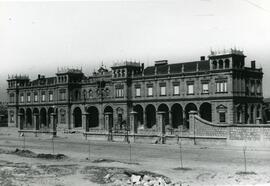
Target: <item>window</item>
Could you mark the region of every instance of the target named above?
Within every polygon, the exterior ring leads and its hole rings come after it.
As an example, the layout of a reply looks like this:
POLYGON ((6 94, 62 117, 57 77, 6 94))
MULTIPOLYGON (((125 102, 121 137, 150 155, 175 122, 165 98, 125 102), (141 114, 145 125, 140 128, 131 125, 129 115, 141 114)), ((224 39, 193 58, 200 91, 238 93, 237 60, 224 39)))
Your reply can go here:
POLYGON ((27 93, 27 102, 31 102, 31 94, 29 93, 27 93))
POLYGON ((251 87, 250 91, 251 89, 251 94, 254 94, 255 92, 255 85, 254 81, 251 81, 251 87))
POLYGON ((10 96, 10 103, 14 103, 15 102, 15 98, 13 93, 11 93, 10 96))
POLYGON ((65 123, 66 121, 66 111, 63 109, 61 109, 60 112, 60 123, 65 123))
POLYGON ((20 102, 23 103, 24 101, 24 94, 21 94, 20 97, 20 102))
POLYGON ((38 102, 38 93, 36 91, 34 94, 34 102, 38 102))
POLYGON ((224 112, 220 112, 219 115, 219 121, 222 122, 226 122, 226 113, 224 112))
POLYGON ((257 81, 257 94, 261 94, 261 85, 260 81, 257 81))
POLYGON ((187 94, 191 95, 194 94, 194 84, 187 84, 187 94))
POLYGON ((89 98, 92 98, 93 96, 93 92, 90 88, 89 93, 89 98))
POLYGON ((216 92, 218 93, 222 93, 227 92, 227 81, 219 81, 221 82, 216 82, 216 92))
POLYGON ((49 101, 53 101, 53 92, 49 92, 49 101))
POLYGON ((153 96, 153 87, 148 87, 147 90, 147 96, 153 96))
POLYGON ((173 95, 179 95, 180 93, 180 89, 179 84, 174 84, 173 87, 173 95))
POLYGON ((41 101, 44 102, 45 102, 46 99, 45 94, 44 90, 41 94, 41 101))
POLYGON ((217 69, 217 61, 213 61, 213 65, 212 63, 213 66, 213 69, 217 69))
POLYGON ((12 110, 10 113, 10 123, 13 123, 14 121, 14 112, 12 110))
POLYGON ((207 83, 203 83, 202 86, 202 93, 204 94, 208 94, 209 92, 209 84, 207 83))
POLYGON ((140 97, 141 95, 141 88, 140 87, 136 87, 135 92, 136 92, 135 95, 136 97, 140 97))
POLYGON ((124 95, 123 88, 116 88, 116 97, 121 98, 119 97, 124 97, 124 95))
POLYGON ((60 91, 60 99, 61 101, 66 100, 66 91, 67 90, 63 89, 61 90, 60 91))
POLYGON ((161 96, 165 96, 166 94, 166 87, 167 86, 164 85, 160 86, 160 94, 161 96))

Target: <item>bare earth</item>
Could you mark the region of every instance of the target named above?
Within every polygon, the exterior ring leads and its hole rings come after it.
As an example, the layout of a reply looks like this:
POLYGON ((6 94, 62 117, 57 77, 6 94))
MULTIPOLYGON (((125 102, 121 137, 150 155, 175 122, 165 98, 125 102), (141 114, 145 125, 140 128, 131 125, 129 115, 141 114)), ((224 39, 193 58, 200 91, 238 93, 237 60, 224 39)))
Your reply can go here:
POLYGON ((41 134, 37 137, 32 134, 26 134, 25 149, 30 151, 22 151, 23 147, 23 137, 19 137, 16 128, 0 128, 0 185, 6 186, 19 185, 25 186, 27 185, 40 186, 38 185, 58 186, 69 185, 73 186, 80 185, 130 185, 131 176, 151 177, 157 180, 160 179, 164 181, 163 185, 270 185, 270 149, 264 148, 260 148, 248 147, 246 152, 247 160, 247 170, 249 174, 244 174, 244 164, 242 147, 216 146, 212 145, 204 146, 185 144, 182 146, 184 170, 180 168, 180 160, 179 145, 167 145, 145 144, 131 143, 131 160, 130 157, 130 145, 123 142, 117 142, 95 141, 94 139, 86 140, 80 133, 70 134, 58 133, 59 137, 54 139, 54 154, 65 154, 59 158, 44 156, 40 153, 53 154, 53 145, 52 140, 49 135, 41 134), (90 145, 90 160, 89 157, 89 143, 90 145), (21 149, 16 151, 17 148, 21 149))

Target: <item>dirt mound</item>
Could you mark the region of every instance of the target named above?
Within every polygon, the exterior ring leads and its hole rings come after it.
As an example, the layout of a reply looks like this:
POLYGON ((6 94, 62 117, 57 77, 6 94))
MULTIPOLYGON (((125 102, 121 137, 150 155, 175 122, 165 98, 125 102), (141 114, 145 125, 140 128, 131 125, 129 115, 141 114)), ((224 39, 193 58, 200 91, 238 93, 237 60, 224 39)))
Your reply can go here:
POLYGON ((67 157, 66 155, 62 154, 46 154, 40 153, 42 154, 37 154, 29 150, 25 150, 17 149, 15 151, 11 151, 10 154, 14 154, 22 157, 37 158, 46 159, 53 159, 57 160, 66 159, 67 157))
POLYGON ((139 172, 124 168, 108 167, 87 166, 81 171, 81 175, 82 174, 88 175, 84 178, 86 179, 90 179, 90 181, 100 184, 122 185, 135 185, 133 184, 142 185, 146 184, 151 185, 168 185, 172 182, 169 178, 162 175, 151 172, 145 171, 139 171, 139 172))
POLYGON ((37 157, 35 158, 49 159, 54 159, 59 160, 67 158, 67 156, 63 154, 54 154, 56 155, 52 154, 37 154, 37 157))

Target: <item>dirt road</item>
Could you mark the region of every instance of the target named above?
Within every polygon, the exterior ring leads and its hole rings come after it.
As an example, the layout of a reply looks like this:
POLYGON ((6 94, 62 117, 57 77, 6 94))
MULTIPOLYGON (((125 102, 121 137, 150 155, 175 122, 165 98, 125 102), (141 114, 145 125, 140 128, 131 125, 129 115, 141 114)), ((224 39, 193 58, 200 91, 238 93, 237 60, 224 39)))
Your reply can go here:
MULTIPOLYGON (((54 148, 54 153, 62 153, 69 157, 62 161, 22 157, 12 154, 1 153, 0 158, 1 162, 0 181, 8 174, 5 170, 12 169, 6 165, 13 165, 10 167, 23 166, 30 167, 27 171, 37 171, 37 175, 31 174, 32 179, 26 176, 27 180, 16 182, 12 182, 12 178, 17 179, 16 175, 9 174, 11 184, 26 183, 29 185, 74 185, 100 185, 100 183, 87 178, 87 174, 82 174, 83 170, 88 166, 123 168, 127 168, 136 171, 146 170, 169 177, 173 183, 182 183, 182 185, 255 185, 270 184, 270 150, 266 149, 261 149, 247 148, 246 154, 247 160, 247 171, 252 174, 240 174, 244 169, 244 163, 242 147, 201 146, 187 145, 182 145, 182 152, 183 166, 188 169, 183 170, 178 168, 180 167, 180 156, 179 145, 133 144, 129 144, 122 142, 110 142, 89 140, 85 140, 81 134, 73 134, 61 135, 53 140, 47 135, 42 135, 35 137, 32 134, 26 135, 25 148, 37 153, 52 153, 54 148), (52 166, 59 166, 53 170, 60 170, 58 175, 42 174, 40 172, 51 169, 44 167, 45 165, 52 166), (110 161, 95 163, 91 162, 100 159, 105 159, 110 161), (86 160, 89 156, 89 143, 90 145, 90 160, 86 160), (46 178, 50 175, 50 179, 46 178)), ((9 130, 4 132, 0 131, 0 149, 13 151, 17 148, 23 148, 23 137, 19 137, 17 133, 9 130)))

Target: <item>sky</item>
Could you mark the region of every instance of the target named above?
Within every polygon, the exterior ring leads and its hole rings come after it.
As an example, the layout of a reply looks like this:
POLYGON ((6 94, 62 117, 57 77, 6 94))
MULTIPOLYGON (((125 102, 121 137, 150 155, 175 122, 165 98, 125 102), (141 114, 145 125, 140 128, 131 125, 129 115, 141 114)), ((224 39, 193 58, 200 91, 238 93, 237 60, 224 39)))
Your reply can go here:
POLYGON ((47 1, 29 2, 21 1, 17 2, 5 1, 0 1, 0 100, 5 101, 7 97, 6 92, 8 75, 17 74, 29 75, 31 79, 37 78, 38 74, 49 76, 54 76, 58 68, 66 67, 75 68, 82 68, 85 74, 89 75, 102 64, 110 67, 114 62, 126 60, 139 61, 147 66, 153 64, 155 60, 167 59, 171 63, 191 61, 197 60, 202 56, 210 55, 210 50, 220 50, 232 48, 243 50, 246 57, 246 65, 250 66, 250 60, 256 60, 257 66, 263 68, 264 76, 264 97, 270 97, 270 87, 267 83, 270 79, 270 0, 186 0, 170 1, 166 0, 156 1, 152 0, 146 1, 139 0, 135 1, 109 1, 82 1, 78 2, 66 1, 47 1))

